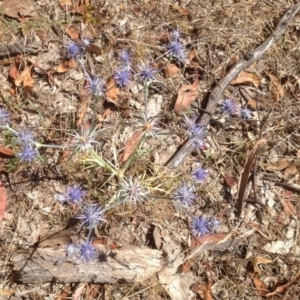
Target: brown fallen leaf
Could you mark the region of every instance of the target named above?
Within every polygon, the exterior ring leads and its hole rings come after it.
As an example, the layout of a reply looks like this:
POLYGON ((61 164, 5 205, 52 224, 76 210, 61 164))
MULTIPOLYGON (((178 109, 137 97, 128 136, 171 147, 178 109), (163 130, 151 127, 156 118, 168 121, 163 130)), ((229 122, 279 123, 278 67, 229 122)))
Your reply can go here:
POLYGON ((195 49, 193 49, 189 54, 188 58, 189 58, 190 63, 191 67, 195 68, 199 68, 200 66, 200 60, 198 55, 198 51, 195 49))
POLYGON ((1 155, 1 154, 5 156, 14 156, 15 154, 13 150, 11 149, 0 145, 0 157, 1 155))
POLYGON ((89 53, 97 55, 101 55, 102 53, 102 49, 99 47, 95 45, 92 44, 88 46, 87 49, 89 53))
POLYGON ((119 106, 119 102, 118 97, 121 93, 120 89, 116 86, 115 80, 112 78, 110 78, 107 83, 107 86, 106 99, 111 102, 119 106))
POLYGON ((167 64, 163 70, 166 78, 170 78, 174 76, 179 73, 179 68, 174 64, 167 64))
POLYGON ((193 84, 187 85, 183 85, 180 89, 179 87, 177 99, 175 103, 174 111, 177 113, 179 113, 185 111, 190 107, 190 103, 194 101, 195 101, 196 98, 198 94, 199 79, 197 78, 193 84))
POLYGON ((71 0, 60 0, 59 3, 60 6, 67 6, 65 5, 69 6, 72 6, 72 4, 71 0))
POLYGON ((279 162, 268 164, 266 165, 266 169, 269 171, 281 171, 287 168, 291 163, 291 161, 286 159, 282 159, 278 161, 279 162))
POLYGON ((250 275, 252 280, 253 280, 253 282, 255 286, 256 290, 258 294, 258 295, 263 296, 264 296, 270 291, 267 288, 266 284, 260 280, 257 273, 255 273, 250 275))
POLYGON ((79 38, 79 33, 77 27, 73 25, 68 26, 67 24, 65 27, 65 31, 70 38, 76 40, 80 39, 79 38))
POLYGON ((285 89, 281 84, 279 79, 270 73, 268 72, 266 73, 269 77, 271 82, 271 86, 270 88, 272 92, 274 99, 276 102, 282 99, 282 97, 286 94, 286 90, 285 89))
POLYGON ((8 72, 10 78, 14 80, 16 80, 20 75, 19 71, 16 65, 16 63, 14 63, 10 66, 9 70, 9 74, 8 72))
POLYGON ((4 214, 6 206, 7 200, 7 196, 3 185, 1 181, 0 182, 0 222, 2 221, 4 214))
POLYGON ((5 0, 0 3, 0 6, 3 10, 4 14, 12 18, 18 19, 19 18, 23 16, 32 16, 36 15, 35 2, 32 0, 21 0, 23 1, 15 0, 5 0))
POLYGON ((53 70, 58 73, 64 73, 68 71, 77 66, 77 65, 76 61, 72 60, 68 60, 64 61, 57 66, 54 67, 53 70))
POLYGON ((252 260, 253 266, 255 273, 259 275, 261 271, 261 269, 259 267, 260 264, 268 264, 272 263, 272 259, 271 261, 270 259, 258 256, 256 256, 255 258, 254 256, 253 262, 252 260))
POLYGON ((62 230, 63 231, 43 237, 41 237, 41 242, 39 242, 38 247, 44 248, 45 247, 52 247, 65 246, 71 242, 71 238, 70 238, 72 234, 69 230, 62 230))
POLYGON ((200 295, 202 299, 207 300, 213 300, 211 293, 211 287, 213 283, 211 282, 207 282, 209 283, 196 283, 191 286, 191 290, 195 293, 199 294, 200 295))
POLYGON ((189 19, 193 18, 192 17, 191 14, 187 9, 183 8, 177 4, 173 4, 175 5, 172 5, 173 9, 177 11, 182 15, 188 18, 189 19))
POLYGON ((257 100, 253 99, 250 99, 247 103, 248 106, 254 110, 257 110, 257 100))
POLYGON ((126 144, 121 157, 121 162, 125 162, 134 152, 136 148, 139 144, 142 138, 144 133, 143 129, 140 129, 133 133, 133 134, 126 143, 126 144))
POLYGON ((226 184, 230 187, 233 187, 236 183, 231 173, 228 173, 226 174, 224 179, 226 184))
POLYGON ((249 153, 246 161, 245 166, 240 177, 239 183, 238 186, 238 201, 237 216, 240 217, 242 212, 243 204, 244 197, 248 180, 250 172, 251 172, 253 164, 258 153, 262 146, 266 144, 267 140, 263 139, 259 139, 261 140, 258 140, 254 147, 249 153))
POLYGON ((295 164, 292 164, 286 168, 284 172, 284 180, 289 180, 289 179, 297 174, 298 174, 298 170, 295 164))
POLYGON ((32 66, 26 68, 26 69, 21 72, 20 76, 17 77, 15 81, 15 85, 18 86, 19 86, 25 81, 27 82, 28 81, 30 82, 32 78, 31 76, 31 72, 33 65, 30 65, 32 66))
POLYGON ((243 71, 241 72, 240 72, 237 78, 233 80, 232 80, 230 84, 235 85, 235 84, 248 83, 250 82, 251 83, 256 87, 258 87, 261 81, 261 78, 255 74, 254 73, 250 73, 243 71))

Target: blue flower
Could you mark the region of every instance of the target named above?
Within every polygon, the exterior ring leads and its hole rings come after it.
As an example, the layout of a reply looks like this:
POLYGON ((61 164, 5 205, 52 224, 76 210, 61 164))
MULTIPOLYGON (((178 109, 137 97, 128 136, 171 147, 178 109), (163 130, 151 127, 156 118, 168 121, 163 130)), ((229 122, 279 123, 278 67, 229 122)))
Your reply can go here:
POLYGON ((102 207, 96 204, 83 204, 82 207, 82 214, 76 216, 75 218, 79 219, 83 221, 82 225, 83 225, 87 224, 89 228, 94 228, 103 221, 105 220, 103 215, 104 213, 102 207))
POLYGON ((137 202, 141 202, 148 198, 148 192, 145 188, 139 181, 138 179, 133 179, 133 177, 129 175, 128 180, 129 181, 124 180, 120 183, 122 187, 120 191, 121 197, 123 197, 130 202, 136 204, 137 202))
POLYGON ((201 237, 205 235, 210 233, 210 222, 204 217, 197 217, 193 219, 190 226, 190 227, 192 230, 192 234, 196 237, 201 237))
POLYGON ((246 120, 251 118, 251 110, 250 110, 246 108, 241 108, 240 111, 240 116, 242 120, 246 120))
POLYGON ((201 123, 197 123, 197 116, 196 116, 189 118, 188 116, 184 115, 185 118, 183 126, 185 127, 187 131, 187 135, 190 137, 197 137, 198 139, 202 139, 204 138, 206 134, 205 129, 205 125, 204 125, 201 123))
POLYGON ((28 145, 24 145, 21 149, 21 151, 15 155, 20 158, 20 162, 26 162, 30 163, 33 162, 36 157, 38 153, 37 150, 28 145))
POLYGON ((176 58, 180 61, 184 61, 187 59, 187 55, 186 50, 184 46, 181 42, 175 40, 171 40, 169 44, 168 43, 166 47, 168 51, 169 56, 170 55, 176 58))
POLYGON ((221 104, 221 108, 222 112, 228 115, 232 115, 236 113, 237 111, 237 107, 233 100, 229 99, 224 100, 221 104))
POLYGON ((122 68, 122 69, 115 71, 114 79, 115 79, 118 86, 122 88, 128 85, 130 81, 131 75, 130 71, 126 68, 122 68))
POLYGON ((82 243, 78 246, 80 254, 80 259, 84 261, 84 262, 88 262, 91 260, 96 258, 97 257, 97 253, 96 248, 92 245, 92 241, 88 240, 82 243))
POLYGON ((140 79, 145 82, 149 82, 155 79, 155 75, 157 72, 157 70, 152 67, 151 67, 149 63, 145 64, 142 64, 136 67, 141 71, 137 73, 140 79))
POLYGON ((18 141, 28 146, 30 146, 34 144, 35 142, 34 140, 35 136, 30 132, 24 131, 16 133, 18 138, 20 140, 18 141))
POLYGON ((180 32, 176 29, 174 29, 170 34, 170 40, 173 41, 177 41, 179 40, 181 36, 180 32))
POLYGON ((119 53, 119 57, 123 63, 127 66, 131 65, 130 64, 131 55, 128 50, 122 49, 119 53))
POLYGON ((81 42, 83 47, 84 48, 88 47, 91 43, 90 39, 86 38, 83 38, 81 42))
POLYGON ((208 171, 204 169, 201 167, 198 168, 192 173, 193 177, 197 182, 202 183, 207 179, 208 175, 208 171))
POLYGON ((77 60, 81 55, 81 49, 79 45, 78 44, 71 41, 70 40, 66 46, 65 44, 66 54, 69 59, 77 60))
POLYGON ((0 123, 5 124, 3 125, 7 125, 10 121, 10 113, 8 112, 4 109, 0 108, 0 123))
POLYGON ((65 201, 78 202, 85 196, 87 192, 77 185, 75 185, 67 188, 65 195, 65 201))
POLYGON ((73 244, 68 244, 66 248, 66 252, 68 257, 74 256, 74 255, 78 254, 79 247, 77 246, 79 245, 73 244))
POLYGON ((84 88, 88 90, 88 93, 92 95, 92 96, 99 97, 104 95, 106 88, 106 86, 103 80, 99 79, 97 76, 92 78, 89 76, 87 76, 86 79, 88 85, 84 88))
POLYGON ((178 201, 182 204, 186 206, 192 205, 195 199, 196 199, 196 195, 194 193, 194 188, 190 185, 184 182, 180 187, 176 189, 174 195, 173 194, 174 199, 178 201))

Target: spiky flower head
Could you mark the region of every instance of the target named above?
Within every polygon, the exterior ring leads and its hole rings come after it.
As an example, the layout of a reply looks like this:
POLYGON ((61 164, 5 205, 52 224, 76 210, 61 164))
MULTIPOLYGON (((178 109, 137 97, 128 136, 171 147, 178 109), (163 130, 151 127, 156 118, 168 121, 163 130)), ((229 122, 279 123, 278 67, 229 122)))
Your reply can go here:
POLYGON ((76 43, 72 41, 70 41, 65 45, 66 55, 69 59, 78 60, 81 56, 82 55, 80 46, 76 43))
POLYGON ((10 113, 4 109, 2 108, 0 108, 0 124, 7 125, 10 121, 10 113))
POLYGON ((15 155, 20 158, 20 162, 25 162, 32 163, 36 157, 38 153, 36 149, 33 148, 29 145, 23 145, 20 152, 15 155))
POLYGON ((92 77, 88 76, 85 78, 88 84, 85 87, 85 89, 87 89, 89 94, 93 95, 91 96, 99 97, 103 96, 105 94, 106 86, 103 80, 98 78, 97 76, 92 77))
POLYGON ((122 49, 119 53, 119 57, 122 62, 126 65, 128 65, 126 66, 130 65, 131 55, 129 51, 125 49, 122 49))
POLYGON ((220 104, 222 112, 228 115, 229 116, 235 114, 237 111, 237 107, 234 101, 230 99, 226 99, 220 104))
POLYGON ((168 51, 169 56, 175 57, 177 59, 182 62, 183 62, 187 59, 187 55, 186 50, 184 46, 180 41, 176 40, 171 40, 167 45, 166 47, 168 51))
POLYGON ((208 175, 208 171, 202 168, 203 167, 198 167, 197 169, 192 172, 192 175, 196 182, 201 183, 205 182, 207 179, 208 175))
POLYGON ((158 120, 158 118, 153 117, 149 116, 149 111, 147 116, 143 113, 141 122, 140 120, 137 120, 136 122, 136 126, 137 130, 141 130, 145 133, 147 137, 150 136, 154 137, 154 139, 157 135, 156 133, 161 129, 157 126, 158 120))
POLYGON ((82 243, 78 246, 80 254, 80 259, 86 263, 97 257, 97 251, 95 247, 93 246, 92 241, 88 240, 86 240, 86 241, 82 243))
POLYGON ((82 203, 82 214, 76 216, 75 218, 79 219, 83 221, 82 226, 86 224, 89 228, 94 228, 98 226, 99 224, 105 220, 103 214, 104 216, 104 211, 102 207, 97 204, 88 204, 84 203, 83 205, 82 203))
POLYGON ((72 202, 77 203, 81 200, 82 200, 85 195, 86 195, 87 191, 83 190, 80 186, 76 185, 71 186, 67 187, 65 195, 65 201, 69 201, 72 202))
POLYGON ((129 68, 123 68, 119 70, 116 70, 115 72, 114 79, 115 79, 118 86, 122 88, 128 85, 130 81, 131 77, 131 72, 127 69, 129 68))
POLYGON ((204 217, 195 217, 197 218, 193 218, 191 223, 190 227, 192 230, 192 234, 196 237, 201 237, 205 235, 210 233, 210 222, 204 217))
POLYGON ((79 249, 78 245, 70 243, 71 244, 68 244, 66 248, 66 252, 68 257, 76 256, 78 253, 79 249))
POLYGON ((170 34, 170 40, 173 41, 179 41, 179 40, 181 36, 180 31, 179 33, 178 29, 174 29, 170 34))
POLYGON ((81 42, 83 47, 84 48, 88 47, 91 43, 90 39, 88 38, 83 38, 81 42))
POLYGON ((89 128, 84 127, 86 126, 82 126, 80 132, 76 132, 73 134, 69 134, 72 138, 70 145, 75 148, 75 151, 79 150, 80 151, 85 151, 93 147, 93 144, 97 144, 100 143, 96 140, 100 133, 100 131, 95 128, 92 130, 89 128))
POLYGON ((138 67, 139 71, 137 74, 142 81, 147 83, 150 82, 155 79, 155 75, 158 71, 155 68, 151 67, 149 63, 143 63, 136 67, 138 67))
POLYGON ((241 108, 240 111, 240 116, 242 120, 247 120, 251 118, 251 110, 250 110, 246 108, 241 108))
POLYGON ((23 144, 29 146, 33 145, 35 142, 35 137, 33 133, 28 131, 20 131, 22 132, 17 132, 18 141, 23 144))
POLYGON ((206 134, 205 131, 205 127, 202 123, 198 123, 197 120, 197 116, 189 117, 186 115, 184 115, 184 123, 183 125, 187 131, 187 135, 190 137, 193 137, 204 138, 206 134))
POLYGON ((127 200, 129 202, 136 204, 136 203, 141 202, 147 199, 149 193, 137 178, 133 179, 133 177, 129 176, 127 181, 123 180, 121 183, 120 196, 127 200))
POLYGON ((192 205, 195 199, 196 199, 196 195, 194 193, 194 188, 190 185, 188 183, 184 182, 180 187, 176 189, 174 195, 173 194, 174 199, 185 206, 187 206, 192 205))

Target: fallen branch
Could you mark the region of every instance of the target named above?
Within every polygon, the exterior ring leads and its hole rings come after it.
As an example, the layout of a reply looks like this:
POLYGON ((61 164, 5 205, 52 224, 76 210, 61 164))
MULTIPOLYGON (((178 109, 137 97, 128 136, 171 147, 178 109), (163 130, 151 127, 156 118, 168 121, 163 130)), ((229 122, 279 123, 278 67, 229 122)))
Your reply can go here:
MULTIPOLYGON (((300 10, 300 3, 293 5, 290 9, 289 8, 281 19, 273 32, 269 38, 262 44, 253 51, 248 52, 243 59, 239 60, 232 68, 227 75, 223 78, 212 92, 209 97, 208 103, 204 113, 200 117, 199 121, 206 126, 209 122, 212 114, 216 106, 221 99, 224 91, 231 81, 238 76, 238 74, 249 66, 256 61, 260 59, 263 55, 272 45, 284 32, 294 17, 300 10)), ((194 148, 192 141, 188 139, 184 143, 176 153, 171 157, 167 163, 167 167, 172 168, 176 168, 182 164, 185 160, 192 152, 194 148)))

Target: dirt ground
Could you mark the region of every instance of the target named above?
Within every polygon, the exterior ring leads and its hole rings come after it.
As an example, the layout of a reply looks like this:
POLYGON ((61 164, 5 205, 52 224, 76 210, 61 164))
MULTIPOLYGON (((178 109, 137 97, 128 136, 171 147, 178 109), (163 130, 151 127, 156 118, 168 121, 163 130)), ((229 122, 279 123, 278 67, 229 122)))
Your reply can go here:
POLYGON ((281 35, 261 58, 242 71, 228 85, 205 127, 195 120, 204 113, 211 93, 234 65, 266 40, 289 8, 298 2, 287 0, 169 1, 25 0, 2 0, 0 4, 0 173, 0 299, 20 300, 25 299, 90 299, 171 300, 200 299, 207 300, 274 299, 295 300, 300 296, 299 239, 300 199, 300 120, 300 13, 296 15, 281 35), (187 139, 193 140, 194 150, 177 168, 168 168, 168 162, 187 139))

